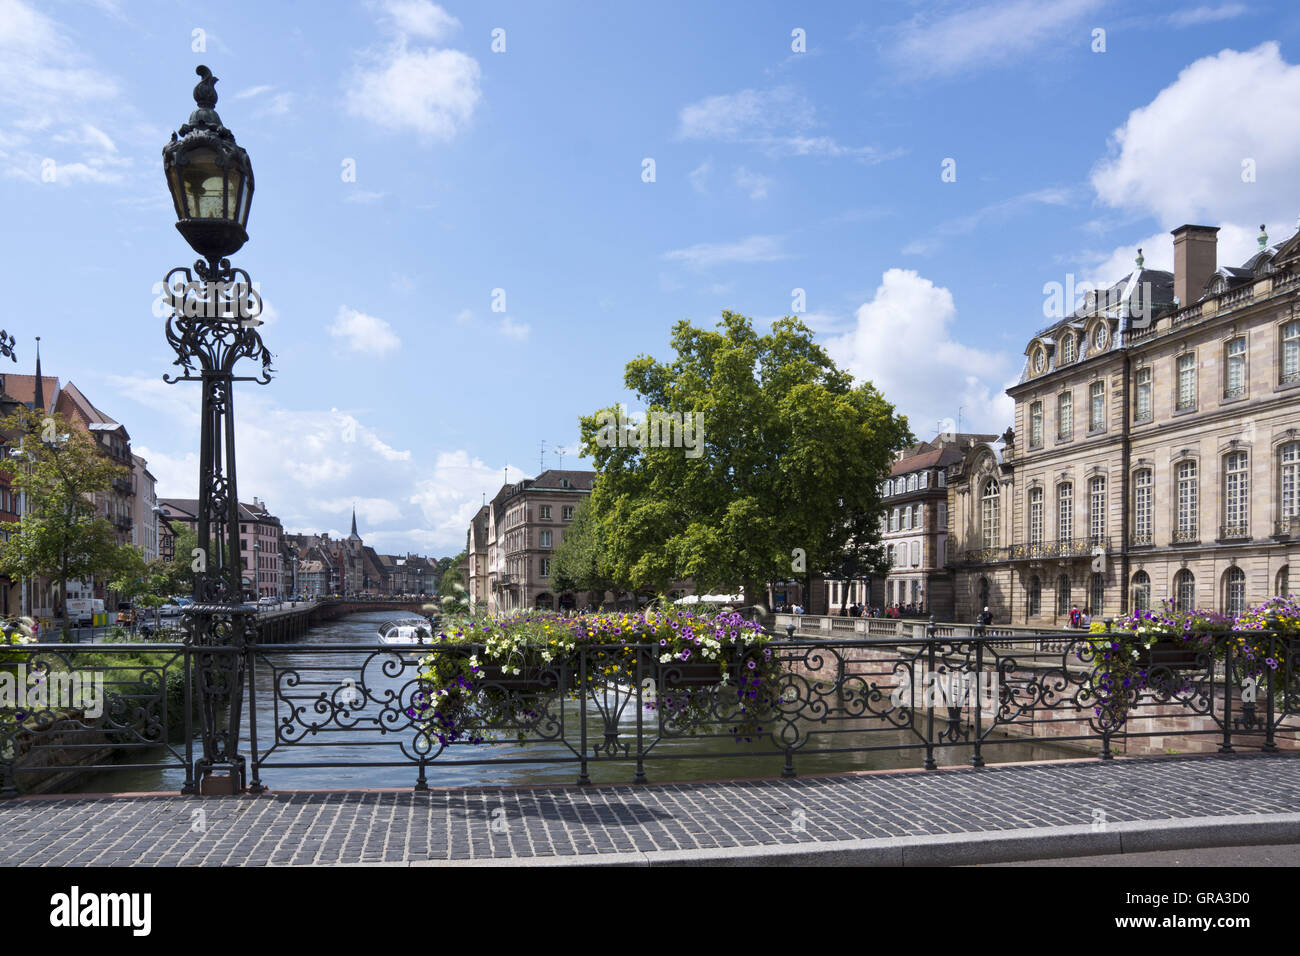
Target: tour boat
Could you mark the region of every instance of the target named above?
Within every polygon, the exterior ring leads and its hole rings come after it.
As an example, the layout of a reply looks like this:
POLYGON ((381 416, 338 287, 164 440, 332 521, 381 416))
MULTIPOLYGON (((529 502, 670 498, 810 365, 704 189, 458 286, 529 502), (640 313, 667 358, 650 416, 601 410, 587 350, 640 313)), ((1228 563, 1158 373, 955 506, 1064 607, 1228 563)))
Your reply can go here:
POLYGON ((379 627, 377 633, 379 643, 387 645, 423 645, 431 642, 433 635, 431 624, 426 620, 418 618, 411 618, 386 622, 379 627))

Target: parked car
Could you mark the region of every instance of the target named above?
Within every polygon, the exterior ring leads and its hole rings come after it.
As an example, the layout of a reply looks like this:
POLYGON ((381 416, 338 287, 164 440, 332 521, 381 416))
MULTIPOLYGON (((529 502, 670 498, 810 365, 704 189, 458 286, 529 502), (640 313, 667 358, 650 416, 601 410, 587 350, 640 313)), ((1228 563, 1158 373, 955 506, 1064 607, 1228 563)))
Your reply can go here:
POLYGON ((263 606, 270 606, 280 603, 275 597, 265 596, 258 600, 258 605, 263 606))

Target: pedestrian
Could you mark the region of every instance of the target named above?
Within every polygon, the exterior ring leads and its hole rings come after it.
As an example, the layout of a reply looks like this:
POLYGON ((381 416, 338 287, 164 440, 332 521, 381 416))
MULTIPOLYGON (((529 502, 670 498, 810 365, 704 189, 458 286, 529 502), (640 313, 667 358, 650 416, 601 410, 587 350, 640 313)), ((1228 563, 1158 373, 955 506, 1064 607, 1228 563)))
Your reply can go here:
POLYGON ((990 625, 993 621, 993 615, 988 606, 985 606, 978 618, 978 623, 985 626, 990 625))
POLYGON ((1091 621, 1091 616, 1089 607, 1085 606, 1080 616, 1080 627, 1086 630, 1090 629, 1091 621))
POLYGON ((1072 605, 1068 615, 1068 627, 1076 629, 1080 627, 1080 612, 1076 605, 1072 605))

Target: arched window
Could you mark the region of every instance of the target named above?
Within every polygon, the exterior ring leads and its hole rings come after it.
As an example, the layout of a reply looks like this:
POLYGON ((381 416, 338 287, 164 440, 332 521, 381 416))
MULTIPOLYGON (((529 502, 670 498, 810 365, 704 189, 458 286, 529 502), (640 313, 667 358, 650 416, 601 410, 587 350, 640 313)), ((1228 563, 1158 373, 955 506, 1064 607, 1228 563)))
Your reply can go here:
POLYGON ((1076 348, 1075 337, 1070 333, 1066 333, 1062 340, 1062 364, 1073 362, 1075 360, 1076 348))
POLYGON ((997 547, 999 540, 999 487, 996 479, 990 479, 985 482, 981 505, 981 539, 983 548, 992 548, 997 547))
POLYGON ((1151 588, 1149 575, 1144 571, 1138 571, 1132 577, 1132 597, 1134 610, 1150 610, 1151 588))
POLYGON ((1094 572, 1091 576, 1089 584, 1089 599, 1087 609, 1091 616, 1099 616, 1104 613, 1105 603, 1105 576, 1101 573, 1094 572))
POLYGON ((1285 519, 1300 516, 1300 442, 1292 442, 1282 446, 1279 452, 1281 517, 1285 519))
POLYGON ((1035 617, 1039 615, 1041 611, 1041 582, 1038 576, 1036 575, 1031 578, 1028 589, 1027 606, 1027 617, 1035 617))
POLYGON ((1249 481, 1248 476, 1248 455, 1244 452, 1232 452, 1224 458, 1224 521, 1223 538, 1244 538, 1249 536, 1248 523, 1249 519, 1248 510, 1249 481))
POLYGON ((1068 614, 1071 608, 1071 584, 1068 575, 1061 575, 1058 580, 1056 589, 1057 593, 1057 611, 1058 615, 1064 615, 1068 614))
POLYGON ((1029 494, 1029 523, 1028 536, 1030 545, 1041 545, 1043 538, 1043 488, 1031 488, 1029 494))
POLYGON ((1286 597, 1290 595, 1289 576, 1289 566, 1284 566, 1277 572, 1275 594, 1286 597))
POLYGON ((1244 571, 1238 567, 1230 567, 1224 575, 1224 612, 1233 617, 1239 616, 1246 611, 1246 577, 1244 571))
POLYGON ((981 612, 984 607, 989 606, 990 598, 990 585, 987 577, 981 577, 979 584, 979 603, 981 612))
POLYGON ((1192 612, 1195 608, 1195 580, 1191 571, 1187 569, 1181 569, 1174 577, 1174 601, 1176 609, 1186 612, 1192 612))

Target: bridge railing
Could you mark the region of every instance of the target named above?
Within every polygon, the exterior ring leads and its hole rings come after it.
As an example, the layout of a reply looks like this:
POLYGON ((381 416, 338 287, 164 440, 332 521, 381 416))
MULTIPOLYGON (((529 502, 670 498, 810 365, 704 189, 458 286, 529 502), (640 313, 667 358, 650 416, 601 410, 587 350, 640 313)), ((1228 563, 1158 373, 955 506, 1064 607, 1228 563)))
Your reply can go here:
POLYGON ((371 644, 257 644, 244 649, 154 645, 34 645, 1 648, 0 674, 42 675, 47 687, 62 687, 81 674, 82 699, 29 698, 0 708, 0 788, 7 793, 59 786, 56 775, 149 767, 183 768, 186 788, 193 786, 197 657, 203 654, 245 654, 248 713, 243 744, 253 791, 275 786, 293 770, 347 771, 352 782, 357 768, 410 768, 413 786, 461 781, 471 766, 500 780, 520 764, 570 766, 581 783, 604 764, 643 782, 666 762, 693 758, 770 760, 771 772, 793 775, 799 762, 824 769, 841 755, 895 751, 930 769, 942 759, 981 766, 996 749, 1028 741, 1086 747, 1108 760, 1118 749, 1129 753, 1257 747, 1266 752, 1297 747, 1300 657, 1295 638, 1261 632, 1214 636, 1194 645, 1135 650, 1122 635, 932 635, 920 638, 787 639, 781 634, 742 650, 737 660, 754 661, 765 680, 751 686, 748 667, 726 671, 662 660, 658 644, 589 645, 524 675, 486 669, 460 704, 447 705, 428 677, 431 661, 462 660, 469 651, 458 646, 382 647, 371 644), (102 706, 83 695, 102 674, 102 706))

